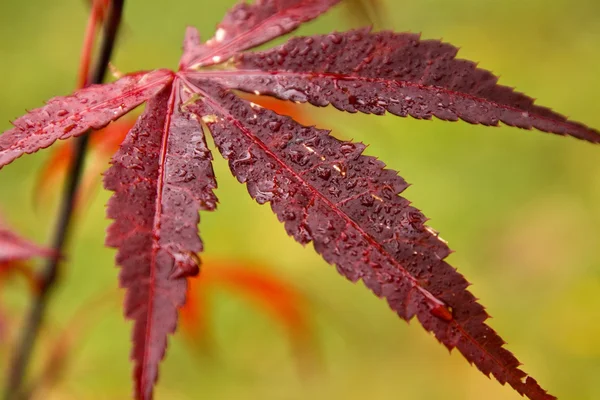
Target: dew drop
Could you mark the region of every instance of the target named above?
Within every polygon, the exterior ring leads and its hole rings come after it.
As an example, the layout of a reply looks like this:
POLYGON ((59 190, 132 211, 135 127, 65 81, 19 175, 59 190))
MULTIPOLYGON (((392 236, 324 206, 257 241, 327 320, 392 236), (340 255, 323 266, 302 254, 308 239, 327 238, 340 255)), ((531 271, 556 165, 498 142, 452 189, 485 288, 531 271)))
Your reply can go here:
POLYGON ((241 21, 244 21, 248 19, 249 17, 249 13, 243 8, 238 8, 236 12, 235 13, 235 19, 237 19, 241 21))
POLYGON ((329 35, 329 37, 334 44, 340 44, 342 41, 342 37, 341 35, 336 33, 333 33, 329 35))
POLYGON ((331 171, 330 169, 326 167, 321 166, 316 169, 316 173, 318 177, 324 180, 328 180, 329 179, 331 175, 331 171))
POLYGON ((296 219, 296 216, 294 212, 292 211, 287 210, 283 212, 282 216, 284 220, 288 221, 292 221, 296 219))
POLYGON ((269 129, 273 132, 279 132, 281 128, 282 124, 280 121, 272 121, 267 125, 269 125, 269 129))
POLYGON ((226 33, 224 29, 222 28, 218 28, 215 34, 215 39, 217 42, 221 42, 224 40, 226 33))
POLYGON ((302 92, 298 90, 294 89, 287 89, 281 93, 281 96, 288 99, 292 101, 306 102, 307 100, 307 96, 302 92))
POLYGON ((332 196, 337 197, 340 195, 341 191, 337 186, 330 186, 328 189, 328 191, 332 196))
POLYGON ((195 174, 191 173, 189 173, 185 175, 186 176, 182 179, 184 183, 187 183, 192 181, 196 179, 196 178, 195 174))
POLYGON ((356 187, 357 183, 357 181, 353 179, 347 181, 345 186, 347 190, 350 190, 356 187))
POLYGON ((343 155, 348 155, 355 151, 356 146, 354 144, 350 143, 347 143, 340 146, 340 150, 343 155))
POLYGON ((345 232, 341 232, 340 235, 340 240, 343 242, 347 242, 348 240, 348 236, 345 232))
POLYGON ((71 125, 67 125, 63 130, 63 131, 65 134, 69 133, 76 128, 76 124, 69 124, 71 125))
POLYGON ((169 277, 169 279, 177 279, 194 276, 198 275, 199 271, 198 262, 198 257, 194 254, 187 254, 177 253, 173 255, 176 265, 169 277))
POLYGON ((374 198, 369 194, 365 194, 367 195, 361 196, 360 203, 364 206, 370 207, 371 206, 374 204, 374 198))

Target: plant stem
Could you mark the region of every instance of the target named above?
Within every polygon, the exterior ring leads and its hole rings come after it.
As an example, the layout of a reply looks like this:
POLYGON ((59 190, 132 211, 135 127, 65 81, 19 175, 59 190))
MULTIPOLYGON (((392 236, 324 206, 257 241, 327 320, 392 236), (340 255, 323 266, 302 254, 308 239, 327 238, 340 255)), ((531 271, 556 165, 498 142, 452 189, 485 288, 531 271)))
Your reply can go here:
MULTIPOLYGON (((52 289, 55 285, 59 271, 60 261, 59 256, 48 260, 39 277, 40 281, 40 291, 34 300, 25 322, 20 340, 16 348, 10 368, 6 385, 5 400, 11 400, 19 399, 26 369, 30 361, 34 346, 43 321, 52 289)), ((63 254, 63 249, 67 240, 78 188, 82 174, 89 137, 89 132, 76 139, 74 159, 70 165, 54 235, 52 248, 59 254, 63 254)), ((112 54, 121 20, 124 0, 113 0, 104 29, 100 53, 96 60, 93 76, 89 79, 88 84, 102 83, 112 54)))

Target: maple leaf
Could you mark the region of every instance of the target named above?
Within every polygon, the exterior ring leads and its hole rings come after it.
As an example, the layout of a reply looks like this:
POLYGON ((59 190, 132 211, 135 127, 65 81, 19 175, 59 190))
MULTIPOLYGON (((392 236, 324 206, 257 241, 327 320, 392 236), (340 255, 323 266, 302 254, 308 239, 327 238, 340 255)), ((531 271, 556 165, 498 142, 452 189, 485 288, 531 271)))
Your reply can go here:
POLYGON ((24 154, 28 154, 49 146, 57 140, 81 135, 90 129, 99 129, 105 126, 110 122, 117 119, 153 96, 165 85, 169 83, 172 78, 171 72, 165 69, 128 75, 113 83, 101 85, 92 85, 76 91, 71 96, 56 97, 48 101, 45 106, 31 111, 27 114, 13 122, 14 128, 5 132, 0 137, 0 167, 5 165, 24 154))
POLYGON ((123 266, 120 278, 122 285, 128 288, 125 306, 126 315, 135 320, 132 357, 136 363, 135 372, 138 398, 152 397, 152 387, 157 377, 157 365, 164 355, 167 334, 175 330, 178 307, 183 306, 186 287, 185 277, 198 274, 198 267, 195 254, 203 250, 197 229, 199 209, 214 210, 217 200, 211 190, 216 187, 212 170, 210 153, 206 145, 200 124, 193 116, 182 109, 182 88, 179 80, 171 84, 150 100, 144 112, 111 161, 112 166, 106 173, 104 181, 106 188, 115 192, 108 205, 107 215, 115 220, 107 235, 107 245, 119 248, 117 263, 123 266))
POLYGON ((199 35, 192 33, 188 34, 184 43, 185 54, 181 58, 180 67, 186 68, 219 64, 241 51, 260 45, 294 30, 302 24, 317 17, 339 2, 341 0, 260 0, 251 5, 242 1, 230 10, 218 26, 215 36, 203 45, 199 45, 198 41, 199 35))
POLYGON ((496 125, 500 122, 513 126, 572 136, 595 143, 600 142, 600 133, 541 106, 535 105, 532 99, 505 86, 498 85, 496 77, 488 71, 476 68, 476 64, 470 61, 456 59, 457 48, 435 40, 420 40, 417 34, 385 32, 371 33, 368 28, 348 32, 302 38, 294 38, 274 49, 255 53, 242 53, 234 58, 235 71, 216 71, 213 78, 229 88, 275 96, 280 99, 311 103, 316 106, 332 105, 339 110, 382 115, 387 111, 395 115, 429 119, 434 116, 440 119, 454 121, 460 119, 475 124, 496 125))
POLYGON ((176 330, 177 311, 184 303, 188 277, 198 274, 202 243, 198 234, 199 210, 210 211, 216 209, 215 181, 202 125, 207 126, 220 153, 228 160, 231 171, 258 203, 269 203, 290 236, 303 245, 312 242, 316 251, 341 274, 353 282, 360 280, 406 321, 415 318, 449 349, 457 348, 471 364, 532 399, 553 399, 521 369, 518 361, 504 346, 504 342, 485 322, 489 316, 468 290, 468 281, 444 260, 451 250, 427 224, 424 215, 400 195, 408 184, 376 158, 362 155, 365 145, 336 139, 327 131, 304 125, 236 96, 235 90, 321 106, 331 105, 343 111, 431 118, 491 125, 505 124, 600 142, 599 132, 534 103, 532 99, 497 83, 497 78, 469 61, 456 59, 456 47, 408 33, 372 32, 368 29, 293 39, 273 49, 253 53, 243 52, 293 30, 328 10, 339 1, 295 0, 260 0, 252 4, 240 2, 223 18, 214 37, 202 44, 195 28, 187 28, 178 72, 159 70, 128 75, 113 83, 80 89, 70 96, 60 97, 14 121, 15 128, 0 136, 0 167, 53 143, 106 125, 146 100, 148 104, 112 160, 104 180, 105 188, 114 191, 106 213, 114 220, 107 233, 106 244, 118 248, 116 263, 121 266, 120 283, 126 288, 125 315, 134 320, 132 358, 134 362, 135 397, 150 400, 158 374, 158 364, 165 354, 168 335, 176 330))

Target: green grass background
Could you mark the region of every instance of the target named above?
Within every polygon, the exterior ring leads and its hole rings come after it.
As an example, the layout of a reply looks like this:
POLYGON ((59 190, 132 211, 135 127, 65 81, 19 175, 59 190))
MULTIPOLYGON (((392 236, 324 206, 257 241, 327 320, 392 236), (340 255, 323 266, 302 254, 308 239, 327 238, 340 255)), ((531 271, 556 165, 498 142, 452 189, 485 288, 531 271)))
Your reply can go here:
MULTIPOLYGON (((600 399, 600 148, 572 139, 507 127, 487 128, 458 123, 343 114, 321 109, 314 115, 320 125, 330 127, 339 135, 369 143, 368 153, 379 157, 413 184, 404 194, 431 219, 430 223, 456 251, 448 260, 473 283, 471 289, 494 317, 490 322, 541 385, 562 399, 600 399)), ((416 323, 406 324, 360 284, 349 284, 308 248, 303 248, 289 238, 268 207, 255 204, 215 153, 220 203, 218 213, 202 214, 201 229, 208 257, 246 260, 262 266, 297 284, 315 303, 312 312, 321 362, 310 377, 299 377, 283 330, 263 313, 226 291, 215 291, 213 328, 216 340, 213 358, 199 357, 179 335, 172 339, 155 394, 158 399, 519 399, 519 395, 482 375, 456 352, 451 355, 416 323)), ((409 1, 387 0, 386 27, 422 33, 424 38, 443 39, 461 48, 459 56, 480 62, 480 66, 501 75, 501 82, 537 98, 538 102, 594 127, 600 128, 600 4, 595 0, 435 0, 409 1)), ((70 93, 74 86, 83 31, 87 17, 83 0, 0 1, 0 132, 11 127, 8 122, 52 96, 70 93)), ((232 1, 179 0, 175 2, 128 0, 124 28, 113 63, 122 71, 177 66, 185 25, 197 25, 206 40, 232 1)), ((118 305, 94 316, 92 328, 81 340, 61 383, 43 399, 116 399, 130 396, 129 322, 124 321, 118 305)), ((113 265, 114 250, 103 247, 107 193, 101 190, 77 222, 69 253, 71 261, 49 306, 48 325, 57 329, 90 299, 116 286, 117 270, 113 265)), ((20 159, 0 172, 0 207, 7 220, 27 236, 46 243, 52 228, 56 198, 43 199, 37 212, 32 205, 33 180, 49 154, 48 150, 20 159)), ((299 30, 301 35, 348 29, 344 11, 340 8, 299 30)), ((25 309, 24 285, 16 279, 1 298, 17 319, 25 309)), ((5 368, 10 344, 0 345, 0 364, 5 368)), ((42 354, 50 349, 45 341, 36 349, 42 354)))

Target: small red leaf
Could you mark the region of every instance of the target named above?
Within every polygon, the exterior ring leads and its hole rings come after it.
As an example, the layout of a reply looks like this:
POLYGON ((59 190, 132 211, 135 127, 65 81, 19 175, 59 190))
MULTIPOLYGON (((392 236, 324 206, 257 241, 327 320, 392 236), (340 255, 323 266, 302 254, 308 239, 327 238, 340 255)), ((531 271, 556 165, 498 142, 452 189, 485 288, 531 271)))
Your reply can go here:
POLYGON ((0 218, 0 284, 8 277, 16 273, 21 274, 27 281, 32 292, 35 294, 39 288, 39 281, 30 265, 24 262, 30 258, 41 257, 49 258, 54 257, 58 257, 56 251, 42 247, 18 235, 6 227, 3 221, 0 218))
POLYGON ((184 278, 198 273, 198 260, 195 254, 203 250, 197 227, 199 221, 198 210, 215 210, 217 200, 212 191, 216 186, 211 165, 212 158, 206 144, 200 123, 184 110, 178 80, 164 89, 148 102, 146 109, 113 158, 104 180, 105 188, 115 192, 108 205, 107 216, 115 220, 108 230, 106 245, 119 248, 116 261, 121 267, 120 280, 122 287, 127 289, 124 309, 127 317, 134 320, 132 358, 134 362, 135 394, 137 399, 151 399, 154 384, 158 376, 158 365, 166 350, 168 334, 175 331, 177 320, 177 308, 184 304, 187 282, 184 278))
MULTIPOLYGON (((196 65, 202 66, 218 64, 230 58, 238 52, 255 47, 294 30, 304 23, 316 18, 341 0, 259 0, 253 4, 249 4, 243 1, 234 6, 226 15, 219 25, 214 37, 201 46, 196 46, 192 51, 186 51, 182 59, 181 67, 186 68, 196 65)), ((185 43, 192 43, 187 39, 185 43)), ((188 50, 190 46, 183 46, 188 50)))
POLYGON ((0 263, 6 263, 20 260, 24 260, 35 257, 53 257, 56 253, 52 250, 41 247, 28 240, 23 238, 0 225, 0 263))
POLYGON ((31 111, 13 122, 15 127, 0 136, 0 168, 8 164, 25 153, 29 154, 49 146, 59 139, 65 139, 85 133, 88 129, 100 129, 112 121, 117 119, 142 103, 159 91, 172 80, 173 72, 166 70, 156 70, 149 72, 143 72, 126 76, 111 84, 94 85, 79 90, 68 96, 56 97, 48 101, 45 106, 31 111))
POLYGON ((232 88, 320 106, 331 104, 339 110, 379 114, 383 114, 387 111, 395 115, 429 119, 434 116, 440 119, 453 121, 461 119, 474 124, 496 125, 500 122, 525 129, 535 128, 547 132, 571 136, 592 142, 600 142, 600 132, 571 120, 547 108, 535 105, 533 99, 508 87, 497 84, 497 77, 488 71, 477 68, 475 63, 455 58, 458 49, 448 44, 433 40, 421 41, 416 34, 385 32, 371 33, 367 30, 354 30, 349 32, 293 39, 274 49, 256 53, 243 53, 236 58, 235 63, 239 70, 215 72, 213 78, 232 88))

